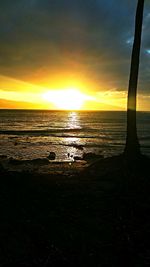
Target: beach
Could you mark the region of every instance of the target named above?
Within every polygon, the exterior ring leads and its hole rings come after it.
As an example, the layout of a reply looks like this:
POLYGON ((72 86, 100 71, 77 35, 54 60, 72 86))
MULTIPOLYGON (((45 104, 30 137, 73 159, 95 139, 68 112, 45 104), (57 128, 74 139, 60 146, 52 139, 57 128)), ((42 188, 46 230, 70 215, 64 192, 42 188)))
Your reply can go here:
POLYGON ((19 162, 5 157, 1 157, 0 163, 1 181, 1 216, 0 235, 1 239, 0 250, 0 266, 109 266, 145 266, 150 264, 149 255, 150 248, 149 244, 150 200, 149 191, 150 187, 149 176, 149 158, 143 157, 136 162, 128 163, 121 155, 108 158, 104 158, 91 162, 73 162, 74 166, 70 168, 69 162, 46 163, 46 161, 28 162, 19 162))

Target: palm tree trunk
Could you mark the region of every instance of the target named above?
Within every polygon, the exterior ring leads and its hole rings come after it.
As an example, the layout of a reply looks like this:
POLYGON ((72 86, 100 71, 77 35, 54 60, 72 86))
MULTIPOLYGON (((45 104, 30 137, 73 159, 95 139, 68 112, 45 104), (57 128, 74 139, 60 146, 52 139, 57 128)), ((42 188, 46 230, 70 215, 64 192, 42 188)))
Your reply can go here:
POLYGON ((142 26, 143 18, 144 0, 138 0, 136 15, 135 24, 135 31, 133 47, 131 61, 130 75, 129 82, 128 93, 127 114, 127 132, 126 143, 125 147, 124 154, 128 159, 135 159, 141 155, 140 150, 140 145, 138 140, 136 122, 136 105, 137 85, 138 81, 139 63, 140 54, 141 40, 142 26))

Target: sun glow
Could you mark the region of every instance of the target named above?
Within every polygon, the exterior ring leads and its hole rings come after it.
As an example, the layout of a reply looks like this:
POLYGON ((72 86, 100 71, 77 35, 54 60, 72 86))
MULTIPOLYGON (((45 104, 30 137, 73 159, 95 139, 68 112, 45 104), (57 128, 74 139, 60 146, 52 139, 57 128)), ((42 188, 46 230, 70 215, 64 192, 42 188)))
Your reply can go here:
POLYGON ((43 96, 44 100, 52 103, 57 107, 55 108, 66 110, 80 110, 82 107, 87 97, 83 94, 77 89, 73 88, 68 88, 70 89, 58 90, 51 90, 44 93, 43 96))

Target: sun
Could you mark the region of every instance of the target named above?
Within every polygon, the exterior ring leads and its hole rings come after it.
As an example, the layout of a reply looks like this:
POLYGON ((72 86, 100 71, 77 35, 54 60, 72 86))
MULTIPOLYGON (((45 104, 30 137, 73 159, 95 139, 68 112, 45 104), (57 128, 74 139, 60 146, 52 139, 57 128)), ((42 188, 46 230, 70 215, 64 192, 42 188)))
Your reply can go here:
POLYGON ((45 100, 52 103, 57 107, 55 108, 66 110, 79 110, 81 109, 83 105, 85 100, 86 100, 86 96, 83 94, 77 89, 73 88, 68 88, 70 89, 56 90, 50 90, 44 93, 43 96, 44 100, 45 100))

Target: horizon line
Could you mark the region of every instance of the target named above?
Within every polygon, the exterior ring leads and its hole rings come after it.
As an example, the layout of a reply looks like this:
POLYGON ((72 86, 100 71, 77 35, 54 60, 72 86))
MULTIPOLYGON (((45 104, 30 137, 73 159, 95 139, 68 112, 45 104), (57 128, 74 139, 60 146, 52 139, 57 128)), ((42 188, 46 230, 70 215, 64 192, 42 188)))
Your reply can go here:
MULTIPOLYGON (((59 109, 44 109, 32 108, 34 109, 28 108, 0 108, 0 111, 10 110, 10 111, 14 110, 12 111, 45 111, 50 112, 50 111, 54 112, 58 111, 56 112, 103 112, 101 111, 106 112, 127 112, 127 110, 110 110, 98 109, 100 110, 96 109, 97 110, 93 109, 89 110, 90 109, 84 110, 73 110, 69 109, 71 110, 59 109)), ((135 112, 150 112, 150 110, 138 110, 135 112)))

